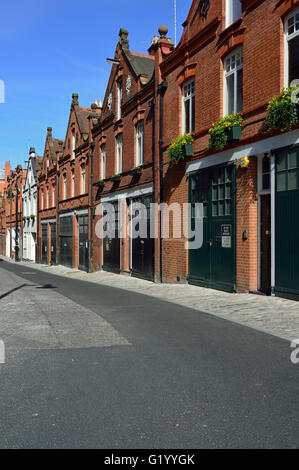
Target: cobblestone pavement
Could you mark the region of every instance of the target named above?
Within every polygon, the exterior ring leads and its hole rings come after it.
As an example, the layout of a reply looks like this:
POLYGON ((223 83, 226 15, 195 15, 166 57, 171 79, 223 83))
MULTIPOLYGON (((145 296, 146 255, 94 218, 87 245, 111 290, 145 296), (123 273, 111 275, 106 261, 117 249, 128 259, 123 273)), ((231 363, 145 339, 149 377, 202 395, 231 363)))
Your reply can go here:
MULTIPOLYGON (((250 294, 233 294, 206 288, 188 285, 176 284, 157 284, 144 280, 122 275, 101 271, 89 274, 84 272, 62 266, 50 266, 35 264, 27 262, 23 262, 19 264, 61 276, 65 276, 140 293, 162 299, 180 305, 218 316, 289 340, 299 339, 299 302, 276 297, 250 294)), ((3 260, 14 262, 3 256, 3 260)))

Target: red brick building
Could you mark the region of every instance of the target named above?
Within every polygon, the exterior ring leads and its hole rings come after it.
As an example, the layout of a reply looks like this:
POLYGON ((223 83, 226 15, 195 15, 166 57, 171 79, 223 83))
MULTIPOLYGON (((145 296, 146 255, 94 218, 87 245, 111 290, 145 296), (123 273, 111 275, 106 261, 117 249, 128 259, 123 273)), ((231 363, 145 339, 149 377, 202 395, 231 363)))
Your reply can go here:
POLYGON ((22 165, 18 165, 15 170, 13 170, 7 178, 7 185, 5 189, 4 196, 5 216, 4 220, 5 234, 5 255, 19 260, 22 252, 22 194, 23 188, 26 178, 26 170, 22 169, 22 165))
POLYGON ((6 232, 6 228, 5 217, 6 217, 5 210, 5 200, 6 194, 5 190, 7 186, 7 179, 10 174, 11 168, 10 162, 5 162, 5 168, 4 170, 0 170, 0 254, 5 255, 6 232))
POLYGON ((95 114, 97 118, 100 114, 100 110, 95 104, 92 109, 79 106, 78 95, 73 94, 69 120, 66 135, 63 153, 58 162, 60 186, 59 187, 59 212, 58 235, 58 245, 59 263, 64 265, 78 268, 89 271, 90 267, 89 243, 90 209, 90 194, 91 180, 90 163, 93 151, 91 143, 90 126, 90 115, 95 114))
POLYGON ((154 101, 155 89, 155 60, 152 55, 132 52, 129 47, 128 34, 127 30, 121 28, 114 58, 109 60, 113 64, 103 104, 102 114, 99 120, 93 124, 92 134, 95 145, 94 160, 94 198, 95 212, 93 240, 93 263, 94 269, 106 269, 152 279, 154 278, 154 240, 149 237, 129 237, 128 231, 125 235, 108 236, 102 237, 102 233, 98 223, 100 218, 99 213, 101 206, 104 210, 108 203, 114 205, 117 220, 122 219, 126 226, 130 218, 129 209, 132 202, 143 202, 147 208, 145 216, 149 225, 150 209, 150 203, 154 201, 154 187, 155 123, 155 105, 154 101))
POLYGON ((53 139, 52 134, 52 129, 48 128, 43 164, 43 169, 39 177, 39 256, 42 263, 54 264, 58 263, 67 266, 88 270, 90 269, 89 263, 90 259, 89 247, 90 205, 90 190, 91 184, 90 161, 93 153, 90 138, 90 117, 94 114, 96 118, 100 116, 100 109, 95 104, 92 109, 79 106, 78 95, 73 93, 69 120, 65 140, 53 139))
POLYGON ((38 174, 38 179, 37 206, 38 210, 37 215, 37 261, 47 264, 50 263, 56 264, 56 234, 57 212, 57 206, 58 190, 57 161, 63 153, 64 140, 53 138, 52 133, 52 128, 48 126, 42 164, 42 168, 38 174))
MULTIPOLYGON (((88 270, 106 269, 163 282, 185 282, 233 292, 261 292, 295 298, 299 297, 299 224, 297 220, 299 200, 299 143, 298 106, 288 98, 281 98, 279 103, 287 102, 292 107, 293 121, 286 126, 284 121, 269 126, 273 97, 299 77, 299 0, 193 0, 180 42, 175 48, 167 37, 167 27, 160 27, 146 55, 130 51, 127 31, 121 28, 114 58, 108 60, 112 66, 103 104, 93 104, 90 109, 79 106, 78 95, 74 94, 65 141, 52 138, 52 128, 48 129, 42 171, 39 177, 39 215, 38 220, 39 260, 46 263, 59 263, 88 270), (154 217, 156 237, 148 230, 146 236, 131 237, 132 233, 120 231, 135 217, 130 210, 133 203, 143 203, 146 208, 143 218, 149 230, 152 203, 192 207, 187 222, 197 235, 202 233, 203 242, 194 249, 191 240, 175 233, 179 228, 183 234, 187 225, 182 213, 170 219, 170 234, 161 236, 163 219, 156 212, 154 217), (193 137, 193 152, 175 164, 169 164, 168 149, 177 137, 185 133, 193 137), (114 206, 117 230, 114 236, 106 231, 108 224, 100 225, 102 211, 106 220, 109 206, 114 206), (199 202, 203 211, 202 224, 197 227, 200 218, 196 211, 199 202)), ((10 208, 6 206, 6 225, 13 217, 7 218, 10 208)))
POLYGON ((297 125, 282 133, 280 129, 264 134, 265 115, 269 101, 294 79, 299 77, 299 1, 278 0, 232 0, 209 2, 193 0, 180 42, 170 54, 163 54, 163 47, 157 44, 156 48, 161 50, 159 64, 161 77, 168 85, 163 100, 163 121, 164 125, 163 148, 163 200, 168 203, 201 202, 204 207, 204 243, 198 250, 186 250, 183 239, 162 240, 163 280, 167 282, 186 281, 201 285, 233 291, 273 291, 282 296, 295 296, 299 294, 299 252, 296 241, 299 235, 299 226, 297 221, 299 185, 299 130, 297 125), (233 112, 240 113, 243 119, 241 138, 225 146, 222 151, 209 149, 209 128, 223 116, 229 115, 233 112), (174 166, 167 164, 167 149, 177 136, 186 132, 194 137, 194 156, 174 166), (247 170, 240 165, 246 161, 249 165, 247 170))

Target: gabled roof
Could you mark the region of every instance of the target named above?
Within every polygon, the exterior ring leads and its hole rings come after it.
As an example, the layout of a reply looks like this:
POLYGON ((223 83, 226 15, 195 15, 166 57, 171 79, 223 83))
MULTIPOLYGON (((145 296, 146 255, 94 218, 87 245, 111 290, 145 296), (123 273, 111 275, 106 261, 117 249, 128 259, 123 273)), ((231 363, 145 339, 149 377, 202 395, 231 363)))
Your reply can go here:
POLYGON ((56 153, 59 149, 59 144, 64 143, 64 140, 62 139, 56 139, 52 137, 51 136, 48 140, 49 146, 50 151, 52 160, 54 163, 57 160, 56 153))
POLYGON ((128 60, 133 70, 137 77, 141 75, 147 75, 149 79, 152 77, 154 70, 155 62, 153 57, 149 55, 142 54, 123 49, 123 52, 128 60))
POLYGON ((74 106, 78 124, 81 134, 88 134, 89 132, 89 122, 88 118, 90 115, 92 111, 91 109, 82 107, 78 105, 74 106))

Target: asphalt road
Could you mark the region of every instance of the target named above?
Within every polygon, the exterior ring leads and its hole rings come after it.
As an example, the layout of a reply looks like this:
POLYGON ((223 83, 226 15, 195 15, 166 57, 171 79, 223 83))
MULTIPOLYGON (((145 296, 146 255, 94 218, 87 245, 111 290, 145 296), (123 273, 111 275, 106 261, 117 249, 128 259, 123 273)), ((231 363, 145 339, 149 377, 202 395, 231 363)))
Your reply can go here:
MULTIPOLYGON (((6 272, 16 274, 26 284, 37 284, 46 289, 53 315, 65 298, 65 305, 72 305, 66 313, 71 324, 71 314, 80 319, 82 327, 90 312, 107 328, 107 335, 117 339, 109 343, 85 343, 63 347, 34 348, 15 340, 6 352, 6 363, 0 366, 0 448, 168 448, 297 448, 299 444, 299 365, 293 365, 290 360, 291 348, 287 341, 216 317, 146 296, 72 279, 60 277, 0 260, 0 288, 6 272)), ((0 318, 7 314, 10 295, 10 290, 0 297, 0 318)), ((44 291, 36 288, 32 305, 44 291)), ((47 317, 51 324, 51 313, 47 317)), ((14 318, 17 327, 19 320, 14 318)))

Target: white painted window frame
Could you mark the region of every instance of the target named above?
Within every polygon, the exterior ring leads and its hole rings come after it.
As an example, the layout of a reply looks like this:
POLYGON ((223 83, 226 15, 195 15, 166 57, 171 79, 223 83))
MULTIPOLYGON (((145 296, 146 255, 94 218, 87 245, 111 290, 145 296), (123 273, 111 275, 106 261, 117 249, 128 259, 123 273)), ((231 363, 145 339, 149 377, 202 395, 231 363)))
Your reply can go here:
POLYGON ((143 165, 144 161, 144 121, 141 121, 137 123, 136 128, 136 166, 138 166, 143 165))
POLYGON ((123 150, 123 136, 124 135, 120 134, 116 137, 116 174, 118 174, 122 173, 122 168, 123 150))
POLYGON ((234 112, 237 112, 237 72, 243 68, 243 50, 242 46, 234 50, 223 59, 224 78, 223 95, 223 115, 224 117, 228 115, 228 95, 227 78, 234 74, 234 112), (233 69, 228 72, 226 70, 226 66, 227 60, 231 61, 232 57, 241 51, 241 60, 240 65, 236 65, 233 69))
MULTIPOLYGON (((193 123, 192 117, 193 109, 192 98, 195 97, 195 79, 193 76, 193 78, 189 80, 185 83, 183 84, 181 89, 182 95, 182 132, 183 134, 187 132, 186 127, 186 119, 185 106, 185 102, 189 100, 190 101, 189 114, 189 119, 191 130, 189 134, 195 131, 192 128, 192 121, 193 123), (187 96, 184 96, 185 92, 185 89, 187 89, 187 96), (188 87, 190 84, 190 93, 188 93, 188 87), (194 83, 193 91, 192 89, 192 83, 194 83)), ((194 108, 194 112, 195 114, 195 110, 194 108)))
POLYGON ((65 200, 67 197, 67 181, 66 174, 64 174, 63 177, 63 199, 65 200))
POLYGON ((76 141, 75 138, 75 129, 73 129, 72 132, 72 158, 74 161, 75 157, 76 141))
POLYGON ((296 14, 299 14, 299 8, 297 8, 285 18, 284 25, 284 83, 285 87, 289 87, 289 49, 288 44, 289 46, 289 41, 299 35, 299 28, 293 33, 289 35, 288 32, 288 22, 291 18, 296 16, 296 14))
POLYGON ((117 82, 117 116, 118 120, 122 118, 122 93, 123 81, 121 76, 117 82))
POLYGON ((82 165, 81 168, 81 194, 85 194, 86 188, 86 169, 85 165, 82 165))
POLYGON ((225 3, 225 25, 226 29, 228 27, 236 21, 242 16, 242 3, 238 0, 226 0, 225 3))
POLYGON ((106 144, 103 144, 101 147, 101 179, 105 179, 106 177, 106 144))
POLYGON ((72 187, 71 196, 72 198, 75 197, 75 172, 73 169, 71 174, 72 176, 72 187))

